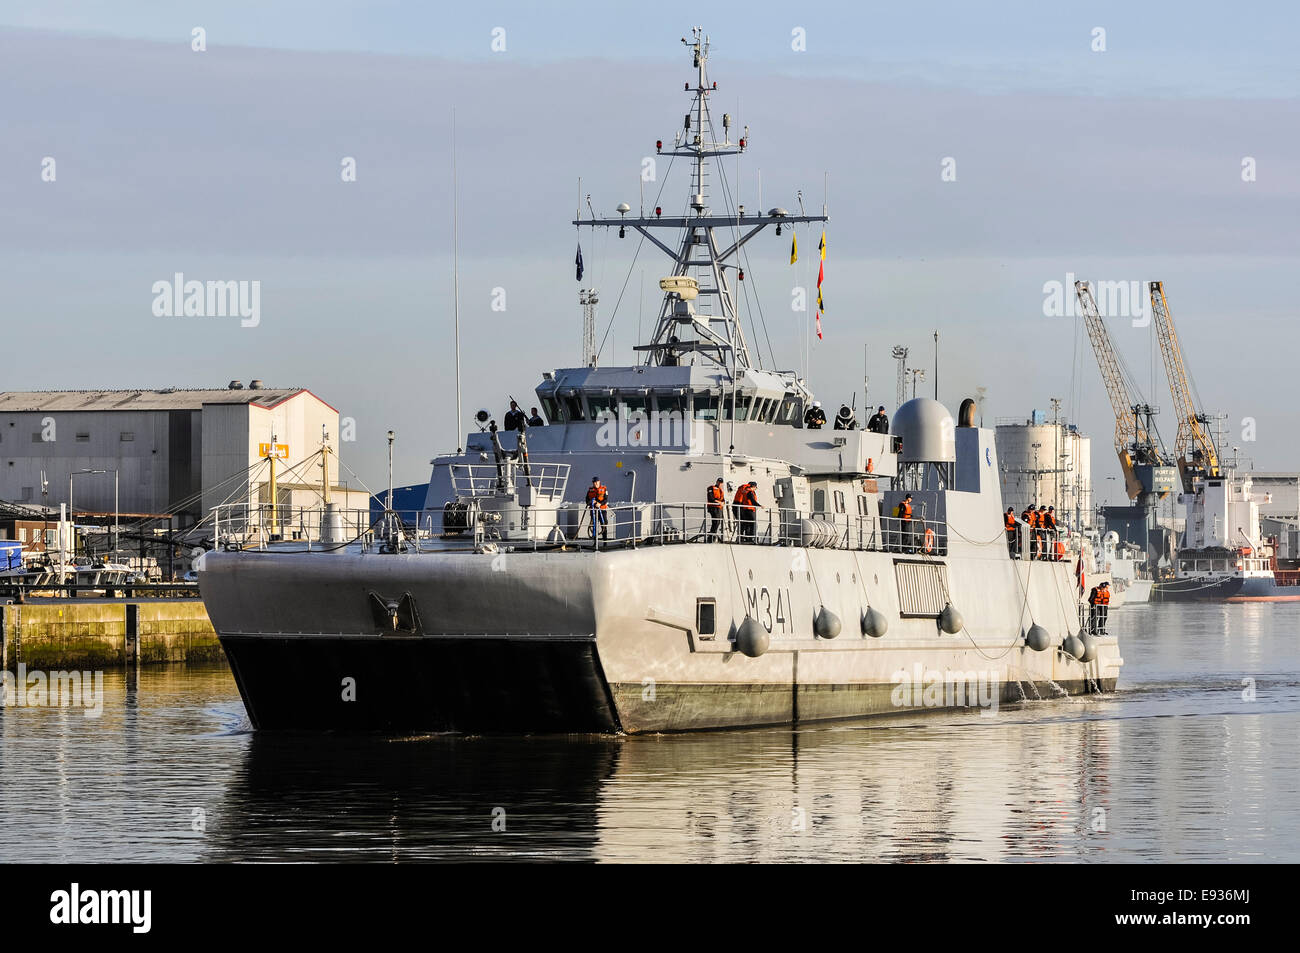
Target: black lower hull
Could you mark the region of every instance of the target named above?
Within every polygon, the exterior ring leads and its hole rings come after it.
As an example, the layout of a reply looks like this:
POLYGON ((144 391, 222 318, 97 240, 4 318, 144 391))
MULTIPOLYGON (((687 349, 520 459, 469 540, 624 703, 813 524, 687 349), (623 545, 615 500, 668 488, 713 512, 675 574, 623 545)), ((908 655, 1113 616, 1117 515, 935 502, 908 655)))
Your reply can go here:
POLYGON ((592 641, 521 642, 500 639, 338 638, 227 636, 221 640, 252 724, 256 729, 314 729, 403 731, 568 732, 613 732, 619 727, 592 641))

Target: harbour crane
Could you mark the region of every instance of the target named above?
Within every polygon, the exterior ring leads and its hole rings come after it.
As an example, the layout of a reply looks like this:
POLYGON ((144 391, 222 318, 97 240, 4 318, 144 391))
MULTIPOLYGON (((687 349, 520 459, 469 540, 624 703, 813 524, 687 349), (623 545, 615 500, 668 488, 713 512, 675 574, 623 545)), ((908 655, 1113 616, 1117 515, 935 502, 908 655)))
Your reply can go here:
POLYGON ((1127 496, 1141 505, 1149 506, 1172 491, 1169 479, 1169 458, 1161 443, 1153 418, 1158 411, 1143 400, 1130 374, 1114 349, 1088 283, 1076 280, 1075 287, 1082 315, 1115 416, 1114 446, 1124 475, 1127 496))
POLYGON ((1208 428, 1209 417, 1197 409, 1190 380, 1161 281, 1151 281, 1148 286, 1153 318, 1178 421, 1178 428, 1173 448, 1185 492, 1191 492, 1194 478, 1198 476, 1220 476, 1220 469, 1217 451, 1208 428))

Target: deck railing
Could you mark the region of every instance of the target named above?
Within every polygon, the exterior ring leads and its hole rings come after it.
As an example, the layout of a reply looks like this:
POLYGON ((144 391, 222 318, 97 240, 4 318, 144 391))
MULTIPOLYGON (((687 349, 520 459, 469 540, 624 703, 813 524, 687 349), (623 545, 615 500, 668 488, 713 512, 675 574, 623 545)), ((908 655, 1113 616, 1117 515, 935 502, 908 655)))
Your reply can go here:
POLYGON ((370 510, 336 509, 329 523, 322 508, 274 507, 267 504, 225 504, 214 508, 215 541, 218 548, 320 551, 358 545, 364 550, 397 546, 406 550, 445 549, 448 542, 462 542, 478 548, 491 544, 518 549, 545 549, 562 545, 600 548, 636 548, 648 545, 721 542, 763 546, 792 546, 888 552, 938 557, 948 553, 949 533, 945 521, 797 511, 762 507, 754 510, 729 503, 717 508, 704 503, 620 503, 601 508, 572 504, 549 510, 538 509, 537 515, 552 514, 554 530, 534 538, 510 534, 495 518, 496 514, 471 497, 443 510, 397 511, 372 518, 370 510))

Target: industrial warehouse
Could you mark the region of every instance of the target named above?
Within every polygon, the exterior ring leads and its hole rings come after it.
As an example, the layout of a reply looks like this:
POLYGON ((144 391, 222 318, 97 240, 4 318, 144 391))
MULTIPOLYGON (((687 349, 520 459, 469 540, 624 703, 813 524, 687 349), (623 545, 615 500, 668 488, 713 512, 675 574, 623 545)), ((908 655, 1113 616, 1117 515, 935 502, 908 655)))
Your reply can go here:
POLYGON ((367 509, 369 493, 339 478, 337 454, 320 452, 339 432, 339 411, 304 388, 271 388, 256 379, 247 385, 235 380, 223 388, 0 392, 0 539, 18 542, 35 558, 57 547, 76 551, 67 555, 102 560, 112 553, 152 578, 185 572, 190 545, 177 549, 177 541, 199 544, 212 535, 206 523, 214 506, 234 500, 271 504, 271 464, 278 465, 285 476, 275 482, 275 509, 286 513, 318 503, 325 484, 342 508, 367 509), (77 539, 59 541, 59 512, 67 513, 77 539), (317 461, 309 472, 298 472, 294 465, 318 454, 328 472, 317 461))

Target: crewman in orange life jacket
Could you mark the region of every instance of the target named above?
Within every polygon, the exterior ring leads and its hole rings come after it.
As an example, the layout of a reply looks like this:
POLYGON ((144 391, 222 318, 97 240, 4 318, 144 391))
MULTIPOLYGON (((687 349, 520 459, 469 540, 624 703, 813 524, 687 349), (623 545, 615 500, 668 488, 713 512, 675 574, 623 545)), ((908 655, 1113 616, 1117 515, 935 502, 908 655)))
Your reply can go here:
POLYGON ((602 539, 608 539, 608 517, 607 506, 608 492, 607 487, 603 485, 598 477, 593 477, 591 485, 586 494, 586 503, 591 513, 592 519, 592 534, 594 540, 597 521, 599 521, 602 539))
POLYGON ((899 521, 900 533, 900 547, 905 551, 911 552, 915 551, 915 542, 912 529, 913 519, 912 495, 908 493, 897 505, 895 515, 899 521))
POLYGON ((720 477, 706 489, 706 504, 708 516, 712 519, 707 537, 707 541, 721 541, 725 499, 724 484, 724 479, 720 477))
POLYGON ((756 540, 756 510, 760 505, 757 500, 756 487, 756 482, 750 481, 739 488, 734 498, 739 523, 740 535, 742 539, 748 537, 752 540, 756 540))

